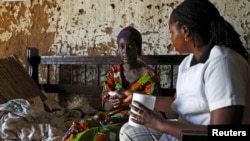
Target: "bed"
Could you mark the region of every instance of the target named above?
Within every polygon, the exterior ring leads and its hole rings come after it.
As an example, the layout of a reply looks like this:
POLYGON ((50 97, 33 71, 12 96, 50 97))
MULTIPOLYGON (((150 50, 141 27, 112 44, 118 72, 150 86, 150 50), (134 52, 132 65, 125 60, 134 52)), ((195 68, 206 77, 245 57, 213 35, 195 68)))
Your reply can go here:
MULTIPOLYGON (((40 56, 37 48, 27 48, 27 60, 29 61, 30 65, 26 71, 16 57, 8 57, 7 62, 5 58, 1 60, 0 77, 1 82, 13 80, 13 83, 0 86, 0 91, 6 91, 5 97, 0 97, 0 100, 3 99, 0 104, 1 129, 0 134, 3 139, 22 140, 46 140, 61 141, 64 134, 73 121, 90 116, 98 111, 102 110, 101 105, 101 99, 100 95, 104 76, 110 65, 121 63, 121 61, 115 56, 40 56), (9 77, 3 78, 7 71, 9 77), (21 79, 21 83, 17 84, 21 79), (10 68, 6 67, 7 64, 10 68)), ((177 74, 178 66, 185 56, 186 55, 143 55, 139 57, 157 72, 161 79, 162 93, 165 96, 173 96, 175 89, 175 85, 177 74)), ((183 131, 183 141, 186 139, 205 139, 208 134, 203 132, 183 131)), ((165 115, 169 118, 173 118, 172 115, 165 115)))

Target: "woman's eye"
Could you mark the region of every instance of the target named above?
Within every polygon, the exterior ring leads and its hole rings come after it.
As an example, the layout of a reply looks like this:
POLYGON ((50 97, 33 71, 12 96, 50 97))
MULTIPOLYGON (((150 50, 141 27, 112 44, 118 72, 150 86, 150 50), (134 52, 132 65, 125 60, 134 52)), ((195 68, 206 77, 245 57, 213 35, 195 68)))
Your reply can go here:
POLYGON ((119 48, 123 49, 124 47, 124 45, 120 45, 119 48))

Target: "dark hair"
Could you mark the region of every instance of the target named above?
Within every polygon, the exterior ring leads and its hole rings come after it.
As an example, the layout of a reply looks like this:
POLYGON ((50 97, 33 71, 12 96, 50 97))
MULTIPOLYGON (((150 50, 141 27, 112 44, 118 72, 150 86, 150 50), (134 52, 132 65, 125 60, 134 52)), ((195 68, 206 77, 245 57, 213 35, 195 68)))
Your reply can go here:
POLYGON ((137 54, 140 55, 141 55, 142 49, 142 37, 140 32, 136 29, 131 26, 126 26, 128 27, 123 28, 120 32, 117 37, 117 45, 119 41, 119 40, 124 37, 130 37, 135 43, 137 47, 137 54))
POLYGON ((190 31, 190 35, 193 39, 195 34, 198 34, 203 42, 204 43, 208 45, 211 49, 214 45, 222 45, 226 47, 230 48, 234 50, 240 54, 246 59, 248 59, 248 53, 242 44, 242 43, 239 37, 240 37, 231 24, 225 20, 224 19, 220 14, 216 7, 208 0, 186 0, 183 2, 174 9, 171 15, 171 21, 175 23, 177 23, 177 27, 179 28, 183 25, 187 26, 190 31))

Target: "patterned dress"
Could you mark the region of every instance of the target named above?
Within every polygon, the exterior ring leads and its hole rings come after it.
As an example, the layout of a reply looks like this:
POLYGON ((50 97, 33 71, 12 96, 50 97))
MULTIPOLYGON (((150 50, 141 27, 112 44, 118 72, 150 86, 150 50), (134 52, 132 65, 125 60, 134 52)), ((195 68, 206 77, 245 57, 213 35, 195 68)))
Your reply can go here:
MULTIPOLYGON (((112 111, 106 112, 101 111, 92 117, 79 122, 74 122, 68 131, 65 135, 63 141, 77 141, 81 140, 86 141, 84 140, 91 141, 119 141, 119 132, 122 125, 128 121, 128 117, 129 103, 127 103, 117 108, 112 111)), ((125 85, 122 80, 121 74, 122 70, 122 64, 116 65, 110 67, 110 70, 106 73, 106 77, 105 81, 103 85, 102 96, 102 103, 106 102, 109 98, 108 92, 110 91, 129 90, 143 93, 151 95, 160 95, 160 80, 158 76, 152 70, 142 76, 132 84, 125 87, 123 86, 125 85)))
MULTIPOLYGON (((151 71, 145 74, 138 79, 132 84, 125 87, 124 86, 121 75, 122 69, 122 65, 116 65, 112 66, 106 75, 106 81, 104 82, 102 94, 102 101, 103 103, 107 101, 109 97, 108 92, 110 91, 129 90, 135 92, 135 91, 151 95, 160 95, 160 82, 159 77, 154 73, 156 72, 151 71)), ((128 116, 129 104, 128 102, 126 105, 123 105, 119 107, 113 111, 109 112, 109 115, 113 115, 119 118, 120 117, 128 116)))

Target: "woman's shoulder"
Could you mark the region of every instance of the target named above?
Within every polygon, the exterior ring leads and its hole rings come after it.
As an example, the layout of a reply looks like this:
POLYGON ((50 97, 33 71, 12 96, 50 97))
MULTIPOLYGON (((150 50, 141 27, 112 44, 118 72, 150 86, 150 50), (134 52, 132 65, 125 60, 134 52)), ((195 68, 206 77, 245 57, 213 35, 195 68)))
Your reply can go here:
POLYGON ((191 53, 189 54, 185 54, 187 55, 182 61, 179 66, 179 68, 185 68, 190 67, 190 64, 192 59, 194 55, 191 53))
POLYGON ((122 69, 122 64, 116 64, 111 66, 110 67, 110 71, 116 72, 120 72, 122 69))
POLYGON ((210 55, 208 59, 208 63, 216 64, 220 65, 218 64, 226 64, 224 63, 232 65, 234 64, 237 65, 245 65, 249 66, 249 65, 245 58, 243 58, 240 54, 233 50, 232 49, 221 46, 215 46, 211 51, 210 55))
POLYGON ((145 64, 140 68, 143 69, 143 74, 147 73, 151 75, 152 76, 156 75, 156 72, 152 69, 154 68, 152 68, 148 65, 145 64))
POLYGON ((150 78, 154 80, 155 81, 159 82, 160 80, 159 74, 158 76, 157 73, 149 66, 145 66, 145 70, 144 75, 146 74, 150 76, 150 78))

